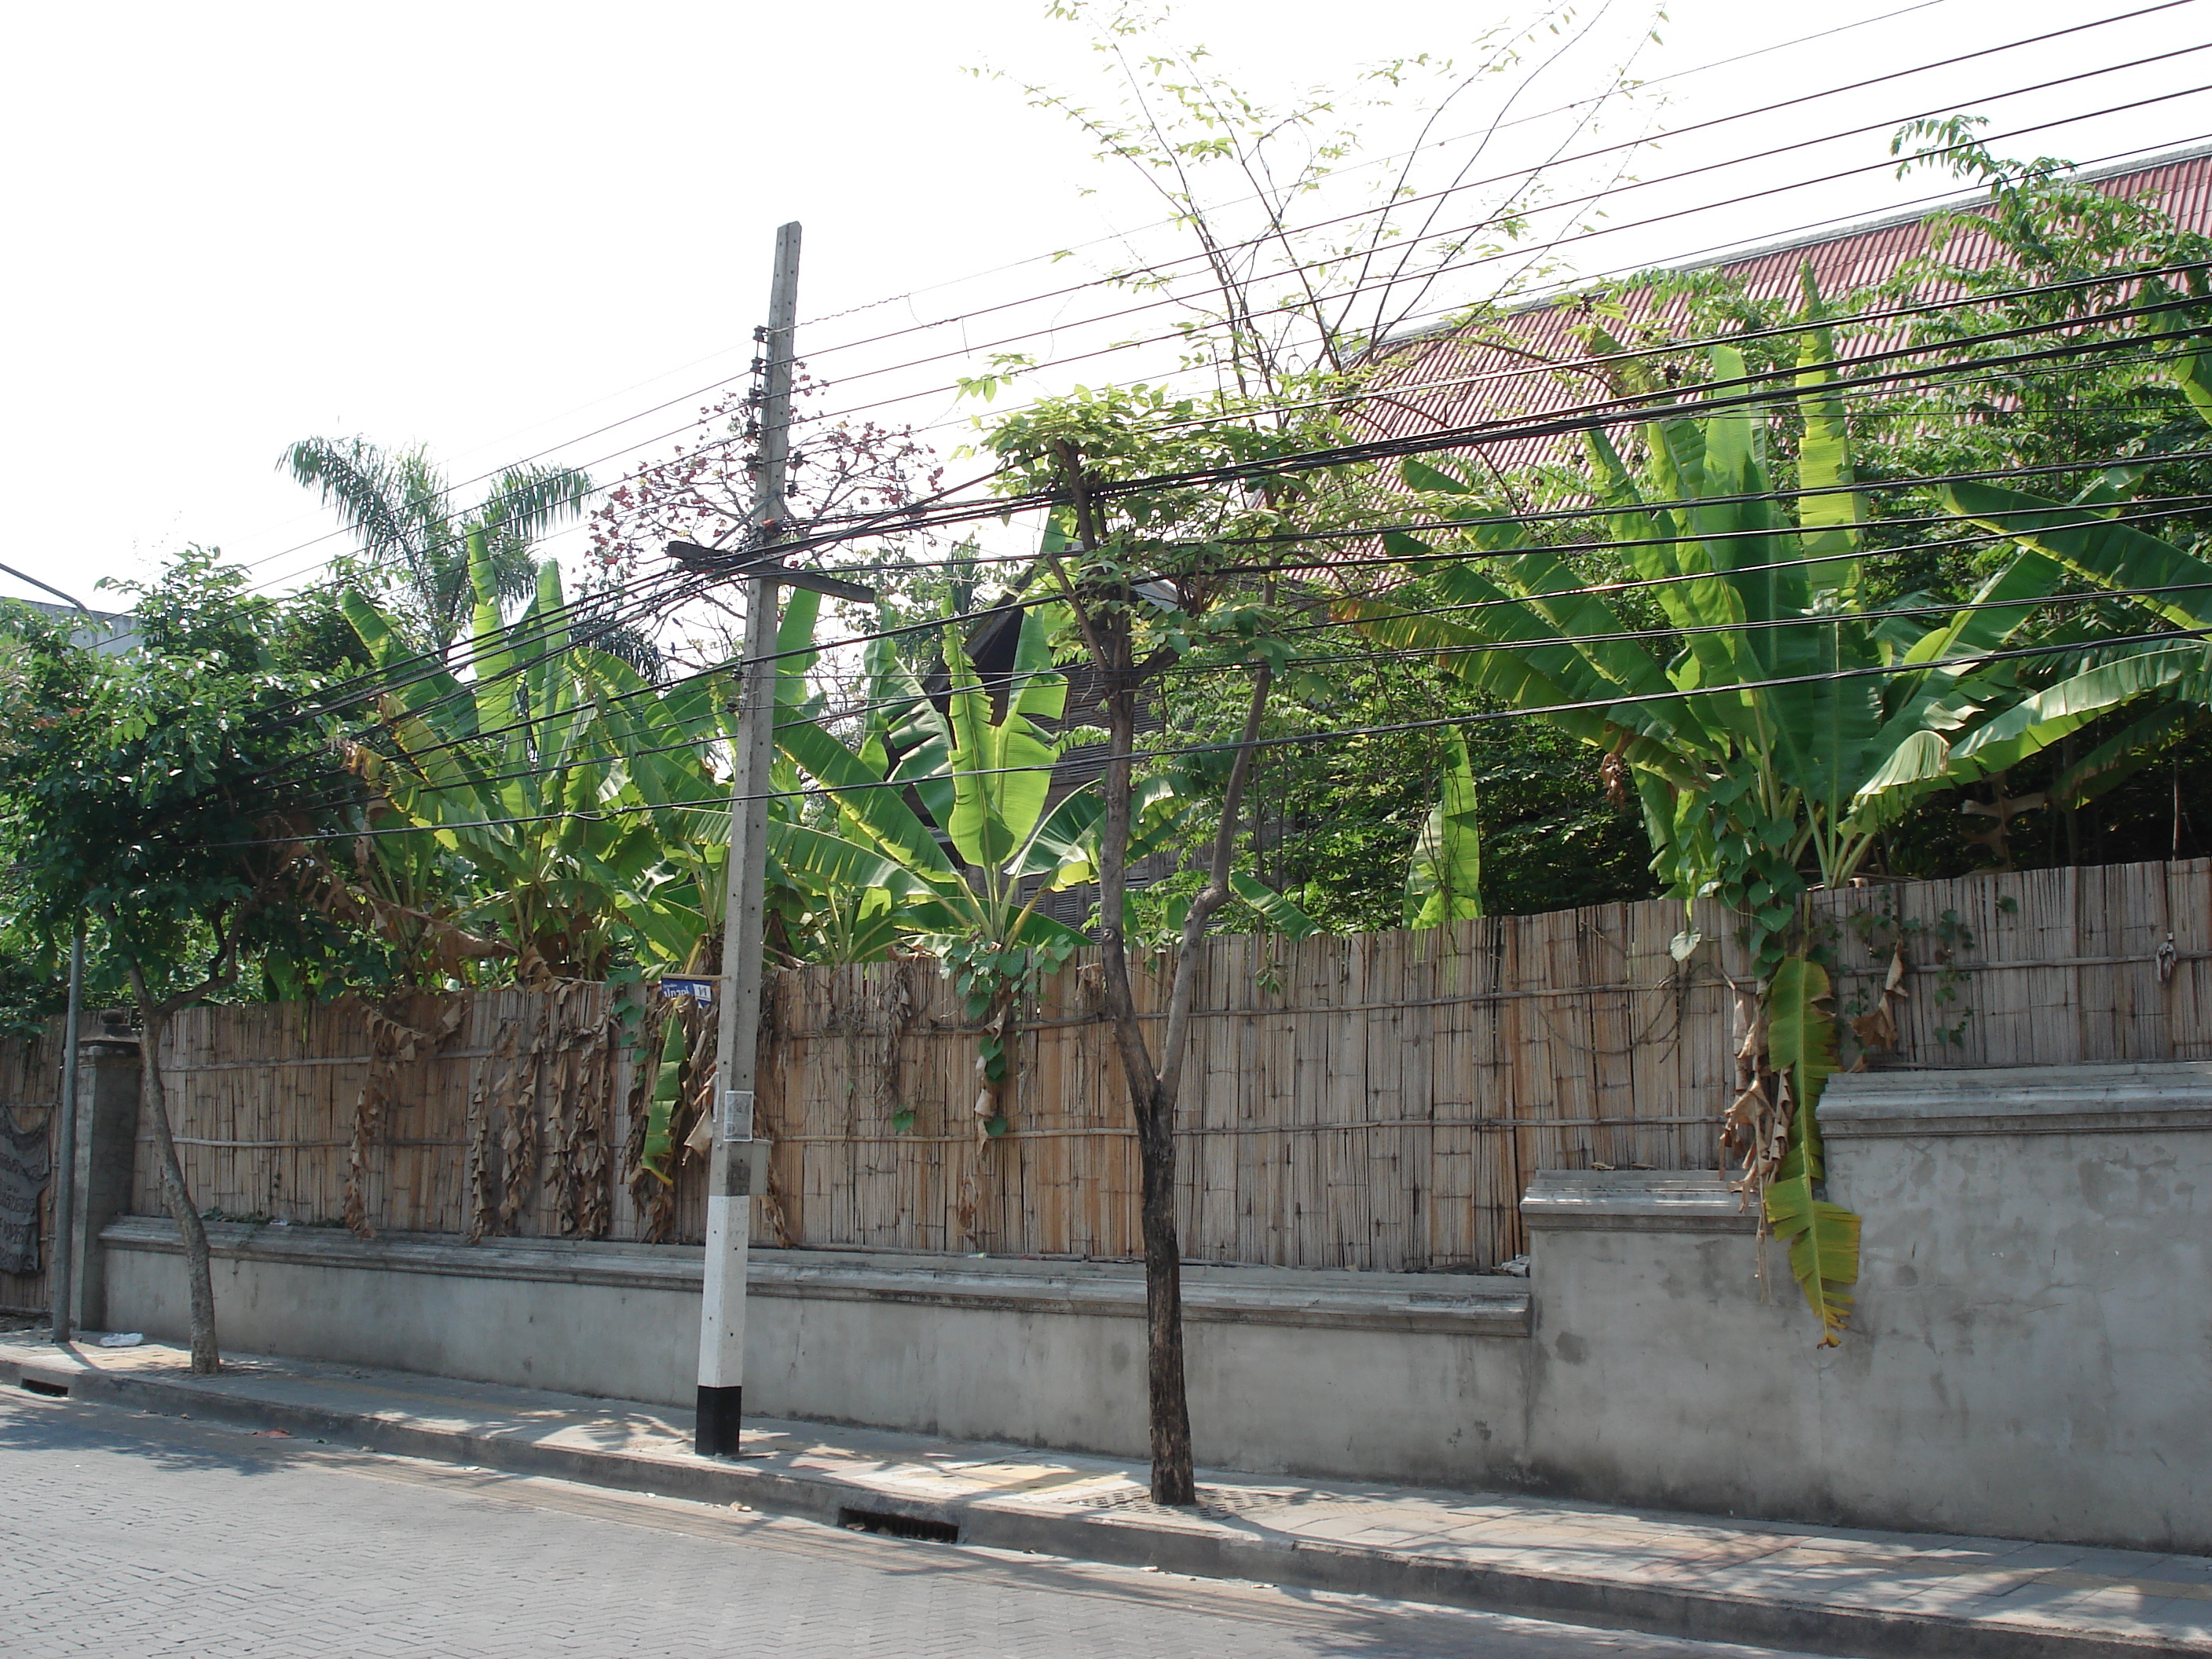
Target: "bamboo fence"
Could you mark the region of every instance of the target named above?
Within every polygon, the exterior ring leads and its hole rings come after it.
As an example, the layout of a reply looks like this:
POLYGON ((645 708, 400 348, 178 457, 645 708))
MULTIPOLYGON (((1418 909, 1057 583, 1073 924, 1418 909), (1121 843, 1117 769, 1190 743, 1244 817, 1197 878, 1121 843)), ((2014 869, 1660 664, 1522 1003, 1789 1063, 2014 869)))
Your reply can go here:
MULTIPOLYGON (((1469 921, 1413 934, 1217 938, 1206 945, 1178 1133, 1182 1238, 1189 1260, 1396 1271, 1490 1268, 1523 1249, 1517 1201, 1533 1171, 1560 1168, 1712 1169, 1733 1070, 1736 993, 1747 967, 1725 915, 1702 906, 1690 920, 1703 939, 1678 961, 1683 907, 1655 902, 1469 921)), ((1111 1258, 1136 1253, 1136 1149, 1090 957, 1079 955, 1023 1012, 997 1109, 1006 1131, 987 1136, 976 1115, 975 1036, 934 964, 919 961, 799 969, 777 975, 767 1004, 758 1122, 774 1143, 769 1200, 754 1206, 757 1243, 818 1248, 1111 1258)), ((1817 895, 1813 908, 1834 935, 1840 1012, 1864 1012, 1898 944, 1911 963, 1896 1048, 1869 1063, 1923 1067, 2212 1056, 2212 861, 2002 873, 1817 895)), ((654 1230, 650 1176, 627 1185, 636 1067, 612 993, 576 986, 560 993, 490 992, 462 998, 458 1026, 413 1060, 386 1063, 387 1106, 359 1147, 361 1218, 380 1231, 700 1238, 704 1220, 699 1159, 689 1159, 654 1230), (582 1082, 547 1057, 518 1080, 518 1055, 579 1029, 609 1032, 606 1064, 582 1082), (580 1221, 576 1192, 596 1180, 611 1200, 580 1221)), ((340 1222, 374 1039, 359 1006, 203 1008, 178 1019, 164 1056, 186 1172, 201 1206, 237 1217, 327 1224, 340 1222)), ((141 1142, 137 1206, 159 1208, 151 1145, 141 1142)))

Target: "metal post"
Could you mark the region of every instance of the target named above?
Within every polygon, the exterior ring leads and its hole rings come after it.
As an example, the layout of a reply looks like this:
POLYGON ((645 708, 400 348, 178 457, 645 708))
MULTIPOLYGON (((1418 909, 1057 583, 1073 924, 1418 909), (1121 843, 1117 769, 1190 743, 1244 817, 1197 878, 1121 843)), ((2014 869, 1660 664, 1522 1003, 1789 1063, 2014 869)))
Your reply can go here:
POLYGON ((84 936, 84 922, 80 915, 74 933, 70 957, 56 1145, 49 1179, 53 1184, 54 1241, 47 1264, 52 1297, 52 1340, 65 1345, 73 1339, 72 1295, 74 1272, 74 1207, 76 1155, 77 1078, 84 936))
MULTIPOLYGON (((779 584, 774 574, 757 574, 747 581, 744 658, 740 681, 739 734, 735 759, 720 1014, 714 1130, 710 1158, 695 1449, 702 1457, 733 1454, 739 1450, 750 1198, 765 1171, 764 1149, 754 1139, 753 1109, 763 965, 767 789, 772 765, 779 584)), ((780 227, 764 350, 766 379, 756 516, 763 530, 763 553, 770 559, 785 518, 800 226, 794 222, 780 227)))

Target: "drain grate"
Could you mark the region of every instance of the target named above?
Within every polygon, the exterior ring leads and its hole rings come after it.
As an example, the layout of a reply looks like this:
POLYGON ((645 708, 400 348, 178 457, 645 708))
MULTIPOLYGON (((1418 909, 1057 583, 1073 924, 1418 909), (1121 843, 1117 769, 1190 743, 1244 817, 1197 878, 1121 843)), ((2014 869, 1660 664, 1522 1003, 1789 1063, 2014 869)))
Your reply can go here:
POLYGON ((951 1544, 959 1542, 959 1530, 956 1523, 890 1512, 842 1506, 838 1512, 838 1525, 848 1529, 914 1540, 951 1544))
POLYGON ((58 1398, 69 1398, 70 1389, 66 1383, 55 1382, 28 1376, 22 1376, 19 1377, 20 1387, 25 1391, 39 1395, 58 1398))

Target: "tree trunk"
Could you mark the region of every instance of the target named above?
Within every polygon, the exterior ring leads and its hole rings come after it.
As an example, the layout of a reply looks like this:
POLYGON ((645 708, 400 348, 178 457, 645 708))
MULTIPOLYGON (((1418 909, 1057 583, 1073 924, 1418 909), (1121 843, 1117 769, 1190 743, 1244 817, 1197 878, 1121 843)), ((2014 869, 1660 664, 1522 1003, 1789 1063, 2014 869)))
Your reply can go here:
POLYGON ((1140 1227, 1146 1271, 1147 1315, 1147 1378, 1152 1498, 1161 1504, 1188 1505, 1196 1501, 1185 1372, 1180 1277, 1180 1245, 1176 1220, 1176 1149, 1173 1133, 1200 951, 1210 920, 1227 900, 1237 825, 1272 678, 1264 665, 1256 672, 1252 700, 1215 835, 1207 885, 1193 901, 1184 921, 1157 1063, 1147 1049, 1134 1006, 1122 917, 1136 708, 1134 692, 1125 688, 1109 696, 1109 754, 1100 860, 1101 937, 1108 1005, 1137 1127, 1140 1163, 1140 1227))
MULTIPOLYGON (((1175 1120, 1200 940, 1212 917, 1226 900, 1236 827, 1272 676, 1260 666, 1241 747, 1234 763, 1213 847, 1209 884, 1188 910, 1157 1063, 1147 1046, 1134 1002, 1126 938, 1127 858, 1132 823, 1137 690, 1146 674, 1135 661, 1125 588, 1119 605, 1094 616, 1055 556, 1048 558, 1073 610, 1098 675, 1109 732, 1099 850, 1100 941, 1105 1005, 1137 1127, 1140 1164, 1140 1227, 1146 1282, 1148 1413, 1152 1498, 1161 1505, 1189 1505, 1197 1502, 1185 1373, 1176 1192, 1175 1120)), ((1077 452, 1064 443, 1058 449, 1076 520, 1079 543, 1087 556, 1097 553, 1102 539, 1077 452)))
POLYGON ((179 1227, 185 1255, 189 1297, 191 1372, 211 1375, 220 1370, 209 1244, 204 1225, 189 1193, 175 1145, 159 1058, 161 1042, 170 1015, 167 1008, 149 1005, 142 997, 142 1096, 151 1114, 167 1207, 179 1227))
POLYGON ((1123 916, 1132 799, 1136 696, 1123 684, 1110 690, 1106 700, 1110 742, 1100 852, 1101 943, 1107 1007, 1137 1128, 1140 1164, 1140 1226, 1146 1273, 1147 1320, 1147 1395, 1152 1499, 1164 1505, 1189 1505, 1196 1501, 1184 1367, 1180 1282, 1180 1245, 1175 1220, 1174 1102, 1164 1094, 1135 1011, 1123 916))
POLYGON ((1191 1431, 1186 1386, 1180 1272, 1180 1244, 1175 1214, 1176 1152, 1173 1134, 1174 1105, 1153 1085, 1150 1098, 1136 1110, 1140 1164, 1140 1225, 1146 1285, 1147 1378, 1152 1498, 1163 1505, 1188 1505, 1196 1503, 1191 1431))

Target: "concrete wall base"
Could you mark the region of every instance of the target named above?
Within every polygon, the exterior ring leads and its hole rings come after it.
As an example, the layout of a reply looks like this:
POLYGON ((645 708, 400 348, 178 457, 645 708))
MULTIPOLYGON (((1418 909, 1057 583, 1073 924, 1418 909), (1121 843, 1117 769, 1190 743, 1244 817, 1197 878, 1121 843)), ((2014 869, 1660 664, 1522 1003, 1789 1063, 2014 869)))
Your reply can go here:
MULTIPOLYGON (((1530 1279, 1188 1267, 1189 1382, 1197 1455, 1220 1468, 1470 1487, 1500 1486, 1709 1513, 2212 1553, 2212 1065, 2193 1063, 1839 1077, 1824 1103, 1832 1195, 1865 1218, 1856 1315, 1841 1347, 1823 1349, 1785 1261, 1717 1175, 1618 1171, 1540 1175, 1522 1204, 1533 1244, 1530 1279)), ((745 1406, 757 1413, 1142 1456, 1142 1280, 1133 1266, 757 1250, 752 1255, 745 1406)), ((696 1249, 401 1237, 368 1243, 317 1229, 211 1227, 223 1340, 234 1347, 682 1405, 693 1398, 700 1267, 696 1249)), ((165 1220, 126 1217, 103 1232, 109 1323, 181 1337, 185 1300, 173 1231, 165 1220)))
MULTIPOLYGON (((1143 1279, 1134 1266, 754 1249, 750 1261, 745 1403, 750 1413, 1143 1456, 1143 1279)), ((686 1407, 695 1397, 702 1262, 696 1248, 507 1239, 477 1245, 422 1235, 362 1242, 333 1230, 210 1224, 220 1331, 228 1346, 686 1407)), ((1448 1484, 1504 1478, 1492 1449, 1516 1443, 1530 1310, 1526 1282, 1512 1279, 1194 1267, 1186 1270, 1189 1383, 1200 1460, 1226 1468, 1448 1484)), ((181 1255, 172 1223, 131 1217, 106 1229, 111 1316, 118 1324, 179 1340, 188 1331, 181 1255)))

